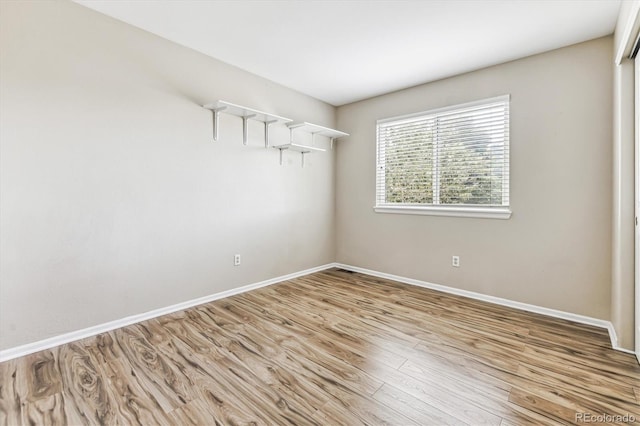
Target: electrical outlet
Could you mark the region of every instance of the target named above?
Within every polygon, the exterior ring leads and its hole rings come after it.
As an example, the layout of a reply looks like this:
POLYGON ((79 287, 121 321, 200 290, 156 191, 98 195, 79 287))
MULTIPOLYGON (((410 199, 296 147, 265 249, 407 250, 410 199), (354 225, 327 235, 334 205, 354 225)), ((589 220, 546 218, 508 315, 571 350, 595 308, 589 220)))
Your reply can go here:
POLYGON ((234 266, 239 266, 241 263, 241 256, 240 254, 236 254, 235 256, 234 254, 234 266))
POLYGON ((460 257, 458 256, 452 256, 452 266, 455 267, 460 267, 460 257))

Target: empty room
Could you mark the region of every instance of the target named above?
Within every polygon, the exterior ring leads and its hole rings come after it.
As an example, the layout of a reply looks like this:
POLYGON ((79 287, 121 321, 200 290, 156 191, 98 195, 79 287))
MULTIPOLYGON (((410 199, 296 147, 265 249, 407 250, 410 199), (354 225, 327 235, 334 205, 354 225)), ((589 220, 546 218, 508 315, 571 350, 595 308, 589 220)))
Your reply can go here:
POLYGON ((640 424, 640 58, 640 0, 200 0, 0 0, 0 425, 502 425, 640 424))

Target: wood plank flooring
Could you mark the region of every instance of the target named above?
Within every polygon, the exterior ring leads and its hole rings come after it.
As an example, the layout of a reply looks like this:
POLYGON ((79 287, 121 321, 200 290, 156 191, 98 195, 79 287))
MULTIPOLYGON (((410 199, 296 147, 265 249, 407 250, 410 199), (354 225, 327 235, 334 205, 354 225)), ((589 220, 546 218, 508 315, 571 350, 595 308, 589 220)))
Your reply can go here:
POLYGON ((618 423, 640 423, 640 367, 633 356, 611 350, 607 331, 354 273, 333 269, 182 311, 0 364, 0 425, 134 425, 288 425, 540 425, 577 424, 584 414, 619 416, 618 423))

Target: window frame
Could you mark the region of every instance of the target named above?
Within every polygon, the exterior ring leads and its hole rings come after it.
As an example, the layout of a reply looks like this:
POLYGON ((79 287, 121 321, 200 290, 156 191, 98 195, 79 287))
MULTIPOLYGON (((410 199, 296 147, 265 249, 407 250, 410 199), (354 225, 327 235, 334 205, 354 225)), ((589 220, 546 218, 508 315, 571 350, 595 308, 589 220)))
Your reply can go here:
MULTIPOLYGON (((378 188, 381 182, 386 189, 384 172, 380 177, 380 168, 382 159, 380 153, 380 125, 392 122, 397 122, 441 114, 453 111, 466 109, 498 102, 506 102, 510 114, 510 94, 470 102, 443 107, 415 113, 381 119, 376 120, 376 132, 375 195, 374 212, 381 213, 423 215, 465 217, 497 219, 509 219, 512 213, 511 208, 510 149, 510 126, 511 120, 509 115, 507 130, 509 135, 504 143, 507 149, 507 173, 503 175, 507 178, 509 205, 495 206, 470 205, 458 204, 416 204, 388 203, 380 204, 378 197, 378 188)), ((438 176, 434 176, 433 184, 435 192, 439 192, 438 176)))

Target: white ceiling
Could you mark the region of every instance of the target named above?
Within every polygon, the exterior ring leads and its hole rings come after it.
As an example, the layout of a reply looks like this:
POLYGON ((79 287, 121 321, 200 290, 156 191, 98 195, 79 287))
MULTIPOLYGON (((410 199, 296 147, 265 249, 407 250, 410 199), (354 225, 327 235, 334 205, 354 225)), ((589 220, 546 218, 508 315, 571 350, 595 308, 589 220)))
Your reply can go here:
POLYGON ((81 4, 170 40, 337 106, 385 93, 611 34, 614 29, 621 0, 446 0, 310 1, 298 0, 178 1, 76 0, 81 4))

